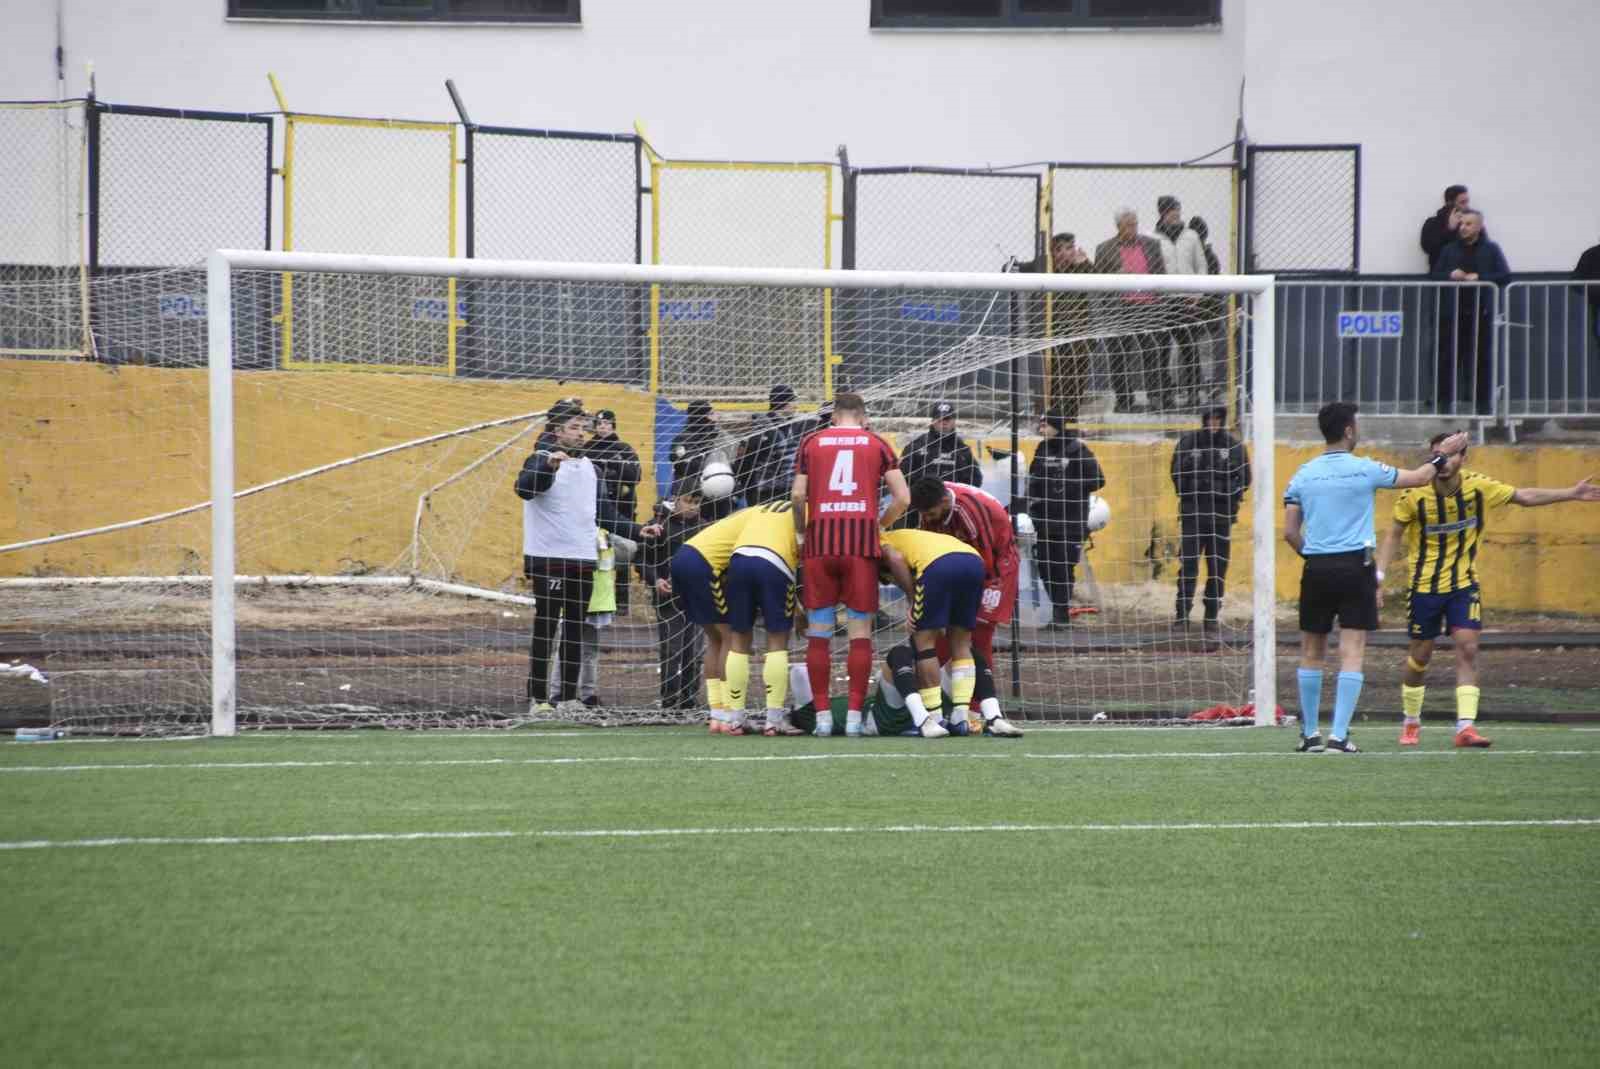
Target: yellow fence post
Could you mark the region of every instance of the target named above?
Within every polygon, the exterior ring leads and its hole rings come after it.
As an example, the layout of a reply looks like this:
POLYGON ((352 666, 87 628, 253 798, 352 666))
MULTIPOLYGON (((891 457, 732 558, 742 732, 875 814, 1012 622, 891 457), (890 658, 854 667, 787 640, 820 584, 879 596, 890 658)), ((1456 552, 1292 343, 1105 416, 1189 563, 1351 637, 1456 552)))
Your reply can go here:
MULTIPOLYGON (((286 252, 293 250, 293 166, 295 135, 294 115, 290 111, 280 84, 274 73, 269 71, 267 76, 285 123, 283 162, 279 172, 282 183, 282 226, 281 249, 286 252)), ((283 367, 288 368, 293 360, 293 274, 285 271, 281 277, 281 295, 280 312, 273 320, 281 329, 281 356, 283 367)))
MULTIPOLYGON (((660 168, 661 158, 649 143, 642 121, 635 120, 634 129, 650 161, 650 171, 651 265, 660 264, 660 168)), ((650 313, 648 333, 649 347, 649 391, 652 396, 659 394, 660 382, 660 284, 650 284, 650 313)))

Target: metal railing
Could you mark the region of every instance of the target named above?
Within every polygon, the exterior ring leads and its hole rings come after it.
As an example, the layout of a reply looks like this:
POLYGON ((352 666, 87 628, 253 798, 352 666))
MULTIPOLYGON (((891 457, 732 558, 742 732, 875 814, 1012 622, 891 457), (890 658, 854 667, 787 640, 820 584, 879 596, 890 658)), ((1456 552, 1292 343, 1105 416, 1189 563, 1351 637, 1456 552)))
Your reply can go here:
POLYGON ((1510 283, 1504 295, 1501 347, 1506 415, 1511 420, 1563 416, 1600 415, 1600 286, 1568 281, 1539 281, 1510 283))
POLYGON ((1359 404, 1363 417, 1451 414, 1484 424, 1505 415, 1497 328, 1502 298, 1495 284, 1484 282, 1405 281, 1280 281, 1278 285, 1276 408, 1282 413, 1313 413, 1328 401, 1343 400, 1359 404))

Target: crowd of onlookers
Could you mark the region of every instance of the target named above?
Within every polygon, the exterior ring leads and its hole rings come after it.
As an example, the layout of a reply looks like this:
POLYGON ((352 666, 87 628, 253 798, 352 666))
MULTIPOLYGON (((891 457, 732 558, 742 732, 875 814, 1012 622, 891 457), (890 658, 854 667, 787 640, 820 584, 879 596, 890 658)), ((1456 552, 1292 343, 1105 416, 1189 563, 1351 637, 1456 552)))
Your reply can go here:
MULTIPOLYGON (((1491 412, 1490 381, 1491 333, 1494 328, 1494 302, 1474 290, 1441 295, 1438 306, 1437 389, 1430 401, 1443 413, 1455 405, 1473 405, 1480 414, 1491 412)), ((1510 281, 1511 269, 1502 247, 1488 236, 1483 213, 1472 206, 1470 191, 1466 185, 1452 184, 1444 189, 1442 206, 1422 223, 1419 240, 1432 279, 1443 282, 1486 283, 1501 286, 1510 281)), ((1582 253, 1571 275, 1577 281, 1600 282, 1600 243, 1582 253)), ((1596 339, 1600 339, 1600 284, 1586 286, 1591 328, 1596 339)))
MULTIPOLYGON (((641 521, 636 502, 644 471, 636 450, 619 436, 615 412, 586 413, 575 398, 551 406, 546 427, 519 473, 515 490, 524 502, 523 568, 537 605, 531 640, 528 697, 534 707, 569 702, 597 706, 599 631, 629 609, 629 575, 635 568, 652 600, 656 621, 661 708, 671 710, 701 709, 703 634, 687 618, 682 597, 669 583, 672 558, 694 535, 739 508, 789 500, 797 452, 804 436, 830 423, 827 405, 815 417, 797 411, 795 390, 781 383, 770 388, 767 410, 740 420, 733 435, 722 427, 710 401, 692 400, 667 449, 672 471, 669 494, 641 521)), ((1012 507, 1031 529, 1032 562, 1051 608, 1048 629, 1072 627, 1075 574, 1092 529, 1091 498, 1107 484, 1102 468, 1071 417, 1054 408, 1040 416, 1022 497, 1012 507)), ((1230 552, 1229 537, 1251 475, 1245 448, 1225 427, 1226 409, 1219 405, 1204 409, 1200 429, 1181 435, 1172 454, 1171 479, 1179 500, 1183 534, 1175 622, 1187 627, 1201 564, 1205 563, 1204 620, 1208 635, 1217 628, 1230 552)), ((958 429, 958 413, 952 402, 938 401, 928 411, 928 426, 905 442, 898 467, 911 485, 927 480, 982 488, 983 468, 958 429)))
MULTIPOLYGON (((1076 419, 1085 400, 1095 348, 1091 335, 1105 335, 1106 373, 1115 396, 1115 413, 1178 411, 1221 399, 1226 387, 1225 302, 1214 295, 1164 296, 1145 290, 1098 297, 1067 292, 1036 304, 1028 331, 1067 339, 1050 349, 1046 364, 1050 382, 1048 393, 1064 418, 1076 419)), ((1014 267, 1021 272, 1164 275, 1204 275, 1221 273, 1221 261, 1210 242, 1207 221, 1197 215, 1185 221, 1180 200, 1164 194, 1156 202, 1157 221, 1153 235, 1140 233, 1138 212, 1127 206, 1114 212, 1115 235, 1098 244, 1091 255, 1069 231, 1052 235, 1047 256, 1014 267)))

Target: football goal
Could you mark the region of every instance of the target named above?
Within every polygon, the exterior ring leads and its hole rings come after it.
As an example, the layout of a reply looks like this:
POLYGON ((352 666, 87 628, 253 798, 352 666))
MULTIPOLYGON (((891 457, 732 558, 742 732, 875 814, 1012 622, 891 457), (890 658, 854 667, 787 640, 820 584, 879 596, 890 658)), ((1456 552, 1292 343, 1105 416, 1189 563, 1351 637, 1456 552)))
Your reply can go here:
MULTIPOLYGON (((1254 703, 1253 722, 1271 723, 1274 697, 1273 413, 1272 398, 1273 281, 1270 277, 785 270, 219 251, 203 266, 91 281, 96 359, 0 361, 0 378, 19 401, 0 430, 25 500, 11 537, 0 537, 0 583, 19 626, 43 636, 42 693, 54 725, 77 733, 231 733, 252 728, 693 723, 707 716, 698 631, 656 585, 671 549, 709 521, 786 491, 794 442, 826 420, 829 399, 847 389, 866 398, 870 422, 920 474, 979 486, 1009 512, 1019 561, 1016 611, 995 630, 992 668, 1005 715, 1016 721, 1167 723, 1254 703), (576 692, 529 648, 539 605, 524 573, 523 510, 516 479, 559 403, 608 420, 638 456, 633 470, 593 451, 602 498, 634 479, 637 493, 611 512, 610 597, 584 606, 585 669, 576 692), (1174 442, 1215 405, 1247 449, 1252 481, 1216 496, 1214 524, 1232 535, 1226 587, 1208 590, 1202 566, 1187 628, 1175 618, 1187 555, 1174 466, 1174 442), (1093 461, 1098 480, 1058 469, 1062 434, 1093 461), (954 435, 971 458, 958 466, 931 438, 954 435)), ((905 638, 906 598, 886 583, 874 634, 879 656, 905 638)), ((842 622, 834 664, 844 671, 842 622)), ((799 664, 804 628, 789 644, 799 664)))

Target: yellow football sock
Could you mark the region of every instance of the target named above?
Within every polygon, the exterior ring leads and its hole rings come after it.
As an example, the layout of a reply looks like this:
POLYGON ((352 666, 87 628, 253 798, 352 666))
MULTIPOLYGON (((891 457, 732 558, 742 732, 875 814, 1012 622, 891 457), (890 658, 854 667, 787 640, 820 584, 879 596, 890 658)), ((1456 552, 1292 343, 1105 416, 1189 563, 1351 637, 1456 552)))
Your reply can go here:
POLYGON ((726 657, 724 685, 724 695, 728 709, 737 714, 743 713, 746 705, 746 696, 749 677, 749 654, 729 651, 726 657))
POLYGON ((971 657, 962 659, 953 659, 950 665, 952 699, 957 710, 964 710, 969 706, 975 689, 976 677, 975 661, 971 657))
POLYGON ((1456 688, 1456 701, 1458 721, 1475 721, 1477 716, 1480 693, 1480 687, 1463 685, 1456 688))
POLYGON ((789 655, 787 650, 769 651, 764 658, 763 675, 766 692, 766 707, 770 710, 783 710, 786 704, 789 678, 789 655))
POLYGON ((726 700, 723 679, 711 677, 707 679, 706 684, 707 695, 709 707, 713 712, 720 711, 726 708, 726 700))
POLYGON ((934 686, 920 689, 918 693, 924 707, 930 716, 937 718, 942 714, 943 692, 939 685, 934 686))
POLYGON ((1420 719, 1426 689, 1425 685, 1413 686, 1402 684, 1402 708, 1404 716, 1408 721, 1420 719))

